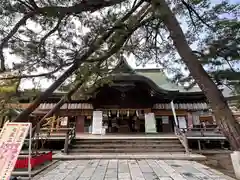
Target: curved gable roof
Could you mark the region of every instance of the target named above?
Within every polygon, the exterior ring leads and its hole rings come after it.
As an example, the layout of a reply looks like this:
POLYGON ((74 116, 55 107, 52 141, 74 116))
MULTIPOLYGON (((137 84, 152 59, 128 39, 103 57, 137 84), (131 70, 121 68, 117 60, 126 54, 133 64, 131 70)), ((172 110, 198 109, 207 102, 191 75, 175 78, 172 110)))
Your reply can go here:
POLYGON ((159 69, 136 69, 135 72, 137 74, 147 78, 154 82, 158 87, 165 90, 166 91, 176 91, 184 93, 197 92, 202 92, 200 88, 196 87, 190 88, 192 89, 187 90, 183 87, 176 84, 175 84, 169 80, 166 76, 164 72, 163 72, 159 69))
POLYGON ((134 73, 135 74, 124 73, 121 73, 117 74, 113 74, 107 77, 108 78, 109 78, 114 81, 139 81, 144 82, 150 86, 153 90, 160 93, 164 93, 166 94, 170 92, 178 92, 178 90, 174 89, 167 89, 163 88, 153 80, 152 79, 147 77, 140 74, 134 73))

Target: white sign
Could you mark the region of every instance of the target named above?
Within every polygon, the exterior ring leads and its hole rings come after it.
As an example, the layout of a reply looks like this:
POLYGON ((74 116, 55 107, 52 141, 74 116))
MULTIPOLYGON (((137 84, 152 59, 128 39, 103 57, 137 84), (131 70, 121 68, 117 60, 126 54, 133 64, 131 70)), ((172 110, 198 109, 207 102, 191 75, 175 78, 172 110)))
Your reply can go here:
POLYGON ((167 116, 162 116, 162 124, 169 124, 169 117, 167 116))
POLYGON ((59 125, 63 126, 67 126, 68 122, 68 117, 65 117, 61 118, 61 124, 59 125))
POLYGON ((103 116, 103 112, 101 111, 93 111, 93 115, 92 130, 92 134, 102 134, 102 126, 103 116))
POLYGON ((178 117, 179 127, 180 128, 186 129, 187 127, 187 125, 185 117, 184 116, 180 117, 182 116, 178 117))
POLYGON ((234 171, 237 179, 240 179, 240 151, 233 151, 235 152, 231 153, 231 158, 233 166, 234 171))
POLYGON ((9 180, 12 172, 14 168, 20 152, 22 148, 25 139, 28 133, 31 126, 31 124, 29 123, 5 123, 5 124, 0 134, 0 179, 3 180, 9 180))
POLYGON ((154 133, 158 132, 156 130, 156 122, 154 113, 146 113, 145 116, 145 132, 148 133, 154 133))

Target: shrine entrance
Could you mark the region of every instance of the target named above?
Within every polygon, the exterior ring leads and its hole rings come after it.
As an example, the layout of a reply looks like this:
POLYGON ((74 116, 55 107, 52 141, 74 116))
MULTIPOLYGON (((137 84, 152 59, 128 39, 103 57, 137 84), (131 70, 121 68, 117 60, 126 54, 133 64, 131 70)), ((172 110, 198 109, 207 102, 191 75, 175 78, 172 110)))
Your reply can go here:
MULTIPOLYGON (((154 89, 154 87, 147 81, 142 80, 141 77, 137 76, 136 79, 129 80, 124 78, 122 79, 114 80, 114 83, 110 85, 106 84, 94 91, 91 99, 90 100, 92 103, 95 111, 101 111, 102 120, 98 115, 94 121, 93 117, 93 133, 94 135, 96 128, 99 135, 101 127, 104 128, 106 133, 118 133, 122 134, 133 133, 159 133, 164 132, 164 129, 170 120, 170 118, 167 123, 163 120, 163 124, 156 121, 154 113, 152 113, 152 108, 155 103, 160 102, 164 103, 168 102, 172 99, 166 92, 154 89), (102 121, 102 125, 98 122, 102 121)), ((172 124, 170 124, 168 132, 172 132, 172 124)))
POLYGON ((106 133, 119 133, 123 134, 130 133, 144 133, 145 131, 145 123, 144 119, 139 117, 135 114, 131 115, 129 114, 125 115, 121 115, 119 112, 119 115, 111 115, 111 116, 106 118, 105 116, 103 119, 103 125, 106 130, 106 133))

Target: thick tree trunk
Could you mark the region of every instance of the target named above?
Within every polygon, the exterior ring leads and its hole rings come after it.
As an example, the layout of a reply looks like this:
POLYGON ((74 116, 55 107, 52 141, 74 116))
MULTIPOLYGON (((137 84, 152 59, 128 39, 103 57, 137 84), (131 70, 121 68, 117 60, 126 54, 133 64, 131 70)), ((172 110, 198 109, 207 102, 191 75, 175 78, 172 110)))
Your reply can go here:
POLYGON ((28 117, 40 104, 42 102, 46 99, 47 99, 47 97, 53 93, 53 91, 57 89, 78 67, 78 64, 74 64, 55 81, 45 92, 41 93, 39 97, 34 100, 30 105, 30 106, 20 113, 14 121, 15 122, 19 122, 26 121, 28 117))
POLYGON ((157 10, 161 13, 163 22, 169 31, 174 44, 179 54, 184 62, 188 68, 191 74, 196 81, 199 86, 206 96, 212 108, 218 124, 223 130, 223 132, 229 141, 231 145, 234 150, 240 150, 240 126, 236 121, 224 97, 210 77, 208 75, 197 58, 192 51, 186 40, 185 36, 175 16, 169 7, 165 0, 153 0, 154 4, 152 5, 159 8, 155 10, 157 10))
POLYGON ((66 95, 61 98, 61 99, 49 112, 42 118, 41 119, 37 124, 37 127, 36 126, 35 126, 32 131, 33 137, 34 135, 36 131, 36 130, 38 131, 45 119, 51 116, 57 112, 62 106, 64 103, 68 102, 71 97, 79 88, 83 83, 83 81, 81 81, 77 83, 66 95), (35 129, 37 128, 39 129, 35 129))

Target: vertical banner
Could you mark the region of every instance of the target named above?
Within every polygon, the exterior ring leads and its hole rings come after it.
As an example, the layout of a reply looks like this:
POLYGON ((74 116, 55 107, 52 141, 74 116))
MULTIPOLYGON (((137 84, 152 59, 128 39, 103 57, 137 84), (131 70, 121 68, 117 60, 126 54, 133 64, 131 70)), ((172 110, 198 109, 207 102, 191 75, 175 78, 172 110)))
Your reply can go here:
POLYGON ((193 121, 193 125, 200 125, 199 113, 197 112, 193 112, 192 115, 193 121))
POLYGON ((156 121, 154 113, 145 113, 145 132, 148 133, 155 133, 157 132, 156 127, 156 121))
POLYGON ((92 130, 92 134, 102 134, 102 128, 103 124, 102 126, 103 118, 103 112, 101 111, 93 111, 93 115, 92 130))
POLYGON ((5 124, 0 134, 0 179, 3 180, 9 180, 12 172, 14 168, 20 152, 22 148, 25 139, 28 133, 31 126, 31 124, 29 123, 5 123, 5 124))
POLYGON ((186 130, 187 129, 187 125, 186 118, 183 116, 179 116, 178 119, 179 124, 179 128, 182 129, 186 130))

